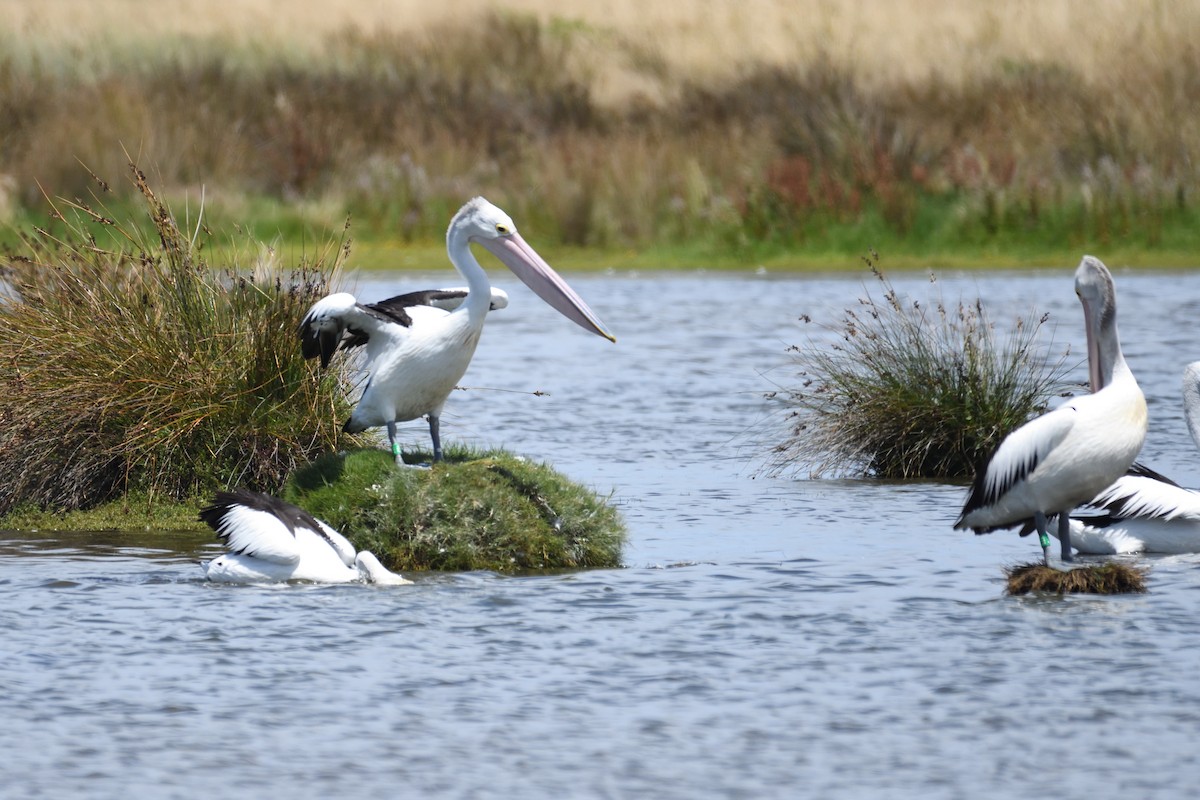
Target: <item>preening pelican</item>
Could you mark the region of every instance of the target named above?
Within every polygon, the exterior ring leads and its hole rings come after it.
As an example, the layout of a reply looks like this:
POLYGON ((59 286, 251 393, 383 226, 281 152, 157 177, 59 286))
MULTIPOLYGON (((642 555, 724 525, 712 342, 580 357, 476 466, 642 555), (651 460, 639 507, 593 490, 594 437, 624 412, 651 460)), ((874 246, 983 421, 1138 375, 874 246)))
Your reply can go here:
POLYGON ((498 297, 469 246, 475 242, 494 254, 543 300, 581 327, 612 341, 616 340, 574 290, 522 239, 509 215, 483 198, 475 197, 457 212, 446 231, 449 259, 468 284, 465 297, 452 311, 429 303, 442 301, 416 293, 369 305, 360 304, 350 293, 331 294, 314 304, 301 323, 302 354, 308 359, 319 355, 324 367, 338 348, 366 345, 364 368, 371 374, 360 400, 343 428, 349 433, 386 424, 391 448, 398 464, 402 462, 396 436, 396 423, 427 416, 435 461, 442 459, 439 420, 445 401, 467 369, 477 345, 488 310, 498 297))
POLYGON ((969 496, 954 527, 982 533, 1022 525, 1022 536, 1036 528, 1047 566, 1049 562, 1048 519, 1057 516, 1062 561, 1072 561, 1069 511, 1088 501, 1129 469, 1143 444, 1147 428, 1147 411, 1144 397, 1123 356, 1117 331, 1115 287, 1109 270, 1095 257, 1084 256, 1075 274, 1075 289, 1083 307, 1088 354, 1090 392, 1030 421, 1008 435, 977 474, 969 496))
MULTIPOLYGON (((1086 554, 1159 553, 1174 554, 1200 552, 1200 491, 1185 488, 1144 465, 1135 463, 1129 471, 1087 504, 1099 511, 1089 515, 1079 514, 1071 519, 1070 542, 1078 552, 1086 554)), ((1183 378, 1183 400, 1185 416, 1193 442, 1200 448, 1200 360, 1185 367, 1183 378)))
POLYGON ((213 504, 200 512, 200 518, 225 540, 229 552, 203 565, 206 577, 215 582, 248 583, 296 580, 326 583, 340 583, 356 581, 395 585, 412 583, 400 575, 390 572, 368 551, 357 552, 345 537, 301 508, 266 494, 241 489, 230 492, 218 492, 213 504))

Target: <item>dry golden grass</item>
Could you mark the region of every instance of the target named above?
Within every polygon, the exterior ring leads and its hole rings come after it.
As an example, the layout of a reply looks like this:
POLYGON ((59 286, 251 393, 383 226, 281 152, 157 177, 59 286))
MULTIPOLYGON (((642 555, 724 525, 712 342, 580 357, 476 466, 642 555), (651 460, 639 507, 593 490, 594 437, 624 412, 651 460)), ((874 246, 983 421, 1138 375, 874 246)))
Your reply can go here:
POLYGON ((443 34, 448 30, 485 21, 493 10, 533 15, 541 20, 588 31, 593 47, 581 54, 578 69, 599 72, 598 99, 613 101, 640 95, 653 99, 672 89, 671 81, 657 82, 645 64, 661 62, 663 78, 681 74, 695 80, 726 78, 750 64, 803 66, 822 59, 867 82, 906 82, 936 75, 944 79, 971 79, 1003 62, 1053 62, 1080 73, 1086 80, 1105 80, 1115 66, 1145 60, 1168 62, 1200 31, 1200 4, 1187 0, 1014 0, 1000 4, 963 0, 676 0, 670 3, 618 0, 573 3, 556 0, 457 0, 442 5, 415 0, 247 0, 218 4, 196 0, 149 4, 143 0, 41 0, 0 0, 0 15, 11 35, 10 50, 83 65, 105 47, 159 49, 176 37, 220 37, 250 50, 284 50, 300 60, 324 53, 330 36, 351 28, 369 34, 384 32, 443 34))
POLYGON ((1200 186, 1200 54, 1190 37, 1200 26, 1200 4, 1181 0, 979 2, 784 0, 568 3, 467 0, 451 3, 250 0, 229 4, 0 0, 0 178, 0 220, 42 205, 42 195, 78 197, 90 184, 81 162, 109 180, 121 174, 127 149, 169 193, 256 199, 331 209, 325 228, 351 213, 364 240, 436 242, 462 198, 485 193, 549 242, 587 248, 688 247, 685 257, 726 254, 745 264, 780 252, 857 253, 868 245, 919 258, 949 250, 1035 251, 1041 259, 1075 258, 1080 250, 1188 254, 1197 251, 1200 186))

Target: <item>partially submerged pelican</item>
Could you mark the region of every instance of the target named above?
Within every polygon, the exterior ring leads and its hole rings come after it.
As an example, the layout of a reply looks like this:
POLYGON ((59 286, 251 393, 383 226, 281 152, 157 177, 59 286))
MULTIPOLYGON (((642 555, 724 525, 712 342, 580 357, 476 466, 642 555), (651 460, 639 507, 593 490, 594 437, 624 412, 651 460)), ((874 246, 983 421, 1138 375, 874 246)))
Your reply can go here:
POLYGON ((1075 274, 1075 289, 1083 307, 1088 354, 1090 394, 1076 397, 1008 434, 978 474, 954 528, 982 533, 1022 525, 1022 535, 1037 529, 1045 563, 1049 565, 1048 520, 1057 516, 1062 561, 1072 561, 1069 512, 1090 500, 1129 469, 1142 446, 1147 431, 1147 411, 1144 397, 1122 354, 1117 330, 1115 288, 1109 270, 1095 257, 1084 256, 1075 274))
MULTIPOLYGON (((1146 466, 1135 463, 1129 470, 1087 504, 1099 511, 1094 514, 1079 514, 1071 519, 1070 542, 1078 552, 1088 554, 1159 553, 1175 554, 1200 552, 1200 491, 1185 488, 1146 466)), ((1200 360, 1186 366, 1183 374, 1182 391, 1185 417, 1192 440, 1200 449, 1200 360)))
POLYGON ((301 323, 302 354, 307 358, 319 356, 324 367, 337 349, 365 345, 365 368, 371 376, 344 429, 351 433, 382 425, 386 426, 393 455, 401 464, 400 448, 396 440, 396 423, 427 416, 435 461, 442 459, 439 419, 446 400, 467 369, 476 348, 486 316, 497 297, 483 269, 470 250, 470 243, 479 244, 496 256, 543 300, 586 330, 615 342, 614 338, 587 305, 553 269, 522 239, 509 215, 482 197, 475 197, 456 213, 447 231, 447 249, 451 262, 467 282, 466 296, 449 312, 421 292, 363 306, 349 293, 332 294, 315 303, 301 323))
POLYGON ((396 585, 412 583, 401 576, 387 570, 370 551, 357 552, 348 540, 338 532, 300 508, 272 496, 242 489, 229 492, 218 492, 212 505, 202 510, 198 516, 224 540, 229 551, 203 565, 206 577, 213 582, 242 583, 275 582, 292 580, 325 583, 342 583, 356 581, 396 585))

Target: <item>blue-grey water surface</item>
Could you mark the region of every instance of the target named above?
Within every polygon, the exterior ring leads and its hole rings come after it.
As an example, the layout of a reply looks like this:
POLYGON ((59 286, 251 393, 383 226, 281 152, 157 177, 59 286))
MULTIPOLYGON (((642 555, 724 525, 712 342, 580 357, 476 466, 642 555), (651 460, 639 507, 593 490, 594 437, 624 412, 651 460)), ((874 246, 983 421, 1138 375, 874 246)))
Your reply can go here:
MULTIPOLYGON (((490 319, 475 361, 445 413, 443 437, 512 448, 613 496, 631 529, 623 569, 513 578, 487 574, 417 575, 414 587, 206 585, 196 562, 219 551, 206 535, 0 533, 0 797, 538 797, 1097 798, 1182 796, 1200 777, 1195 737, 1200 725, 1200 556, 1135 558, 1151 569, 1149 595, 1120 597, 1008 598, 1001 568, 1039 555, 1035 542, 1006 532, 980 538, 950 529, 965 494, 964 486, 771 476, 760 471, 785 422, 762 393, 797 382, 784 349, 812 333, 796 317, 832 322, 863 293, 862 277, 699 274, 578 276, 571 281, 618 337, 616 346, 576 329, 505 274, 493 273, 512 303, 490 319)), ((1152 427, 1142 459, 1188 485, 1200 485, 1200 461, 1183 425, 1178 385, 1183 364, 1199 357, 1200 274, 1117 272, 1121 331, 1127 356, 1149 398, 1152 427)), ((1033 305, 1054 315, 1056 346, 1083 357, 1081 316, 1067 265, 1033 274, 942 273, 938 283, 947 301, 984 295, 1001 327, 1033 305)), ((456 281, 449 272, 360 281, 364 300, 456 281)), ((929 297, 926 277, 896 277, 900 289, 929 297)), ((425 444, 425 425, 402 425, 409 442, 425 444)))

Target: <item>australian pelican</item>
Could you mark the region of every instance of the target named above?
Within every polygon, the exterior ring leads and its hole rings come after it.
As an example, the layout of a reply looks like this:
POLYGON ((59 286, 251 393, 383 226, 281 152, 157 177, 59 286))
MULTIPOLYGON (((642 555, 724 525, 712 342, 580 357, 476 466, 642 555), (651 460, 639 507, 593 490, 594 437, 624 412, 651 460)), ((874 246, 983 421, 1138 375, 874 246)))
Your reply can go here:
POLYGON ((1117 330, 1115 287, 1109 270, 1096 258, 1085 255, 1075 274, 1075 288, 1083 308, 1088 354, 1090 393, 1076 398, 1010 432, 978 473, 968 498, 954 527, 982 533, 1022 525, 1022 536, 1036 528, 1047 566, 1049 562, 1048 520, 1057 516, 1062 561, 1071 561, 1070 511, 1091 499, 1129 469, 1142 446, 1147 428, 1147 410, 1144 397, 1122 354, 1117 330))
MULTIPOLYGON (((1135 463, 1129 471, 1087 504, 1099 513, 1072 517, 1070 533, 1071 543, 1078 552, 1088 554, 1113 554, 1146 552, 1175 554, 1200 552, 1200 491, 1187 489, 1149 468, 1135 463)), ((1200 448, 1200 361, 1187 365, 1183 378, 1183 400, 1185 416, 1193 442, 1200 448)))
POLYGON ((218 492, 213 504, 200 512, 200 518, 224 540, 229 551, 203 565, 206 577, 213 582, 250 583, 296 580, 326 583, 342 583, 356 581, 397 585, 412 582, 386 569, 370 551, 357 552, 345 537, 301 508, 269 495, 240 489, 230 492, 218 492))
POLYGON ((491 288, 486 274, 470 250, 471 243, 479 244, 496 256, 547 303, 578 325, 611 341, 616 340, 574 290, 522 239, 509 215, 483 198, 475 197, 457 212, 447 230, 447 248, 450 260, 467 283, 465 296, 453 310, 445 310, 450 300, 419 292, 364 306, 348 293, 331 294, 314 304, 301 323, 302 354, 307 358, 319 356, 324 367, 337 349, 365 345, 364 368, 370 376, 359 401, 343 429, 351 433, 385 424, 394 457, 401 464, 400 448, 396 440, 396 423, 427 416, 435 461, 442 459, 439 420, 445 401, 467 369, 479 339, 487 313, 500 297, 506 306, 507 296, 491 288))

